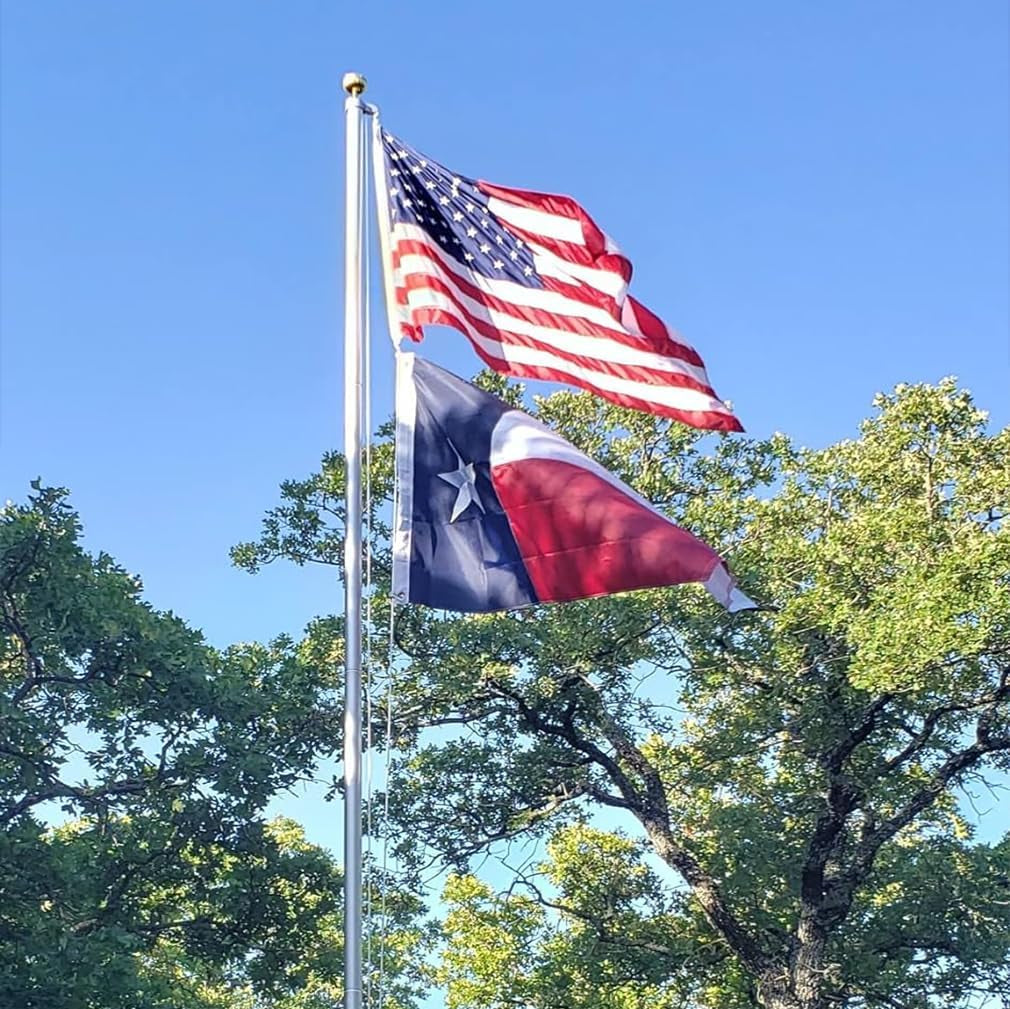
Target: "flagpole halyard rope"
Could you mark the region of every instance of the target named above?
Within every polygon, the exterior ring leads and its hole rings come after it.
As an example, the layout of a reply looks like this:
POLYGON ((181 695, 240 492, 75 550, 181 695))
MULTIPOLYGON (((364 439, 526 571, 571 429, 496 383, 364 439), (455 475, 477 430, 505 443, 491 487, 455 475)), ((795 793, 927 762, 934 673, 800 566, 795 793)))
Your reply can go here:
POLYGON ((383 887, 380 894, 381 942, 379 954, 379 996, 378 1003, 381 1008, 386 991, 386 951, 389 923, 387 895, 388 885, 388 834, 390 799, 389 785, 392 750, 394 683, 393 657, 394 643, 395 601, 391 593, 389 603, 389 616, 387 632, 385 706, 385 733, 383 762, 384 772, 382 838, 382 853, 381 858, 383 887))
MULTIPOLYGON (((385 662, 385 677, 383 702, 385 706, 385 737, 383 751, 383 793, 382 816, 381 871, 382 887, 379 894, 380 931, 376 1002, 381 1007, 387 994, 387 951, 390 922, 388 897, 389 863, 388 829, 390 805, 389 783, 392 760, 395 678, 394 665, 396 601, 390 590, 385 662)), ((401 338, 400 321, 401 314, 396 301, 395 284, 392 262, 388 187, 381 141, 382 131, 379 109, 372 104, 366 107, 372 118, 371 148, 376 223, 388 332, 397 354, 401 338)), ((395 540, 398 509, 399 482, 397 468, 394 464, 394 475, 391 532, 395 540)), ((396 388, 402 381, 398 365, 394 369, 396 388)))

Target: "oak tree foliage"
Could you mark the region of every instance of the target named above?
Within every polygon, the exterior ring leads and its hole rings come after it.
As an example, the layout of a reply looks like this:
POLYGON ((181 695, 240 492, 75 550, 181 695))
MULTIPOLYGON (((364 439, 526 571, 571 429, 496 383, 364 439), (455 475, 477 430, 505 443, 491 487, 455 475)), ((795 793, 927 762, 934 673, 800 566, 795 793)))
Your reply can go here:
MULTIPOLYGON (((420 876, 434 866, 449 867, 442 954, 435 971, 453 1009, 700 1009, 969 1006, 973 999, 1010 995, 1010 838, 976 834, 969 803, 993 811, 1010 761, 1010 431, 992 432, 968 393, 949 381, 901 387, 877 399, 857 438, 810 450, 786 438, 706 437, 678 425, 565 391, 536 401, 539 416, 724 554, 759 610, 729 615, 696 586, 684 586, 479 617, 403 607, 396 615, 392 711, 376 704, 373 738, 381 747, 388 713, 395 756, 384 831, 403 865, 420 876), (509 866, 482 880, 473 871, 490 854, 509 866)), ((343 460, 331 454, 316 476, 286 483, 258 541, 235 548, 235 561, 250 570, 279 558, 335 565, 343 550, 343 460)), ((387 615, 392 448, 386 430, 371 453, 374 652, 381 660, 387 615)), ((506 391, 500 378, 483 376, 484 385, 506 391)))
MULTIPOLYGON (((317 760, 340 745, 340 714, 332 692, 340 655, 320 653, 320 629, 309 642, 277 641, 215 650, 178 618, 143 602, 140 582, 103 553, 94 556, 81 547, 81 523, 61 490, 34 485, 27 503, 6 505, 0 520, 0 1006, 41 1009, 327 1009, 340 1005, 343 944, 341 919, 342 878, 331 854, 307 842, 299 825, 264 813, 270 798, 311 774, 317 760)), ((389 889, 386 904, 390 914, 388 962, 395 970, 407 949, 421 942, 414 899, 389 889)), ((401 971, 384 1009, 413 1005, 414 976, 401 971)))

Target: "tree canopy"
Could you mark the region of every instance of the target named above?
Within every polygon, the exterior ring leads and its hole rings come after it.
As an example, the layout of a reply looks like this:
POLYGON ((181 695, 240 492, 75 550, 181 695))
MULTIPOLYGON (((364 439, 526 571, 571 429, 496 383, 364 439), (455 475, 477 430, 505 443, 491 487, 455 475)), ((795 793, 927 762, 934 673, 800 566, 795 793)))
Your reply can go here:
MULTIPOLYGON (((340 720, 331 691, 339 658, 283 638, 266 645, 241 645, 218 652, 176 617, 143 603, 140 583, 104 554, 92 556, 80 546, 80 523, 62 491, 36 486, 26 505, 7 505, 0 515, 0 599, 3 625, 0 662, 0 1004, 25 1009, 262 1009, 330 1009, 339 1004, 342 966, 341 875, 330 854, 306 842, 297 823, 263 816, 270 797, 308 776, 318 758, 339 746, 340 720)), ((389 891, 391 966, 399 964, 399 949, 422 938, 414 925, 417 905, 409 896, 389 891)), ((388 1006, 412 1005, 410 971, 401 972, 388 1006)))
MULTIPOLYGON (((678 587, 487 616, 460 616, 409 607, 396 613, 390 711, 377 704, 373 740, 384 746, 387 715, 394 749, 384 833, 405 869, 418 875, 429 863, 449 867, 439 977, 452 1009, 638 1009, 683 1006, 700 1009, 969 1006, 975 997, 1010 995, 1010 838, 978 837, 964 809, 972 794, 991 807, 1010 758, 1010 540, 1005 519, 1010 492, 1010 430, 991 434, 969 394, 950 381, 902 387, 880 397, 857 438, 812 451, 785 438, 704 437, 686 428, 565 391, 536 401, 539 416, 721 552, 760 609, 729 615, 696 587, 678 587), (473 871, 489 855, 503 858, 493 883, 473 871), (526 841, 537 845, 534 860, 507 857, 526 841)), ((342 554, 344 461, 332 454, 316 476, 283 484, 281 504, 268 514, 260 540, 235 548, 234 560, 251 571, 278 558, 333 564, 342 554)), ((392 453, 387 431, 371 453, 374 640, 385 641, 392 453)), ((516 398, 495 376, 483 383, 516 398)))
MULTIPOLYGON (((698 587, 685 586, 476 617, 398 608, 388 651, 389 506, 393 453, 388 426, 371 452, 369 662, 391 691, 372 700, 369 745, 390 750, 389 789, 374 808, 373 828, 392 849, 400 879, 378 878, 391 924, 373 937, 390 982, 376 1009, 416 1007, 426 985, 443 986, 450 1009, 899 1009, 969 1006, 1010 994, 1010 836, 978 832, 970 806, 993 810, 1010 766, 1010 430, 993 433, 967 393, 950 380, 882 395, 857 438, 814 451, 774 438, 712 437, 568 392, 536 400, 538 415, 724 554, 758 609, 729 615, 698 587), (433 872, 442 874, 438 951, 423 920, 422 883, 433 872)), ((307 777, 339 746, 343 621, 322 615, 303 637, 215 649, 177 617, 144 603, 141 584, 105 554, 90 555, 65 492, 35 485, 27 502, 0 512, 0 822, 0 1003, 35 1009, 331 1009, 341 1003, 340 870, 291 820, 267 818, 270 798, 307 777)), ((287 482, 257 541, 235 547, 234 562, 250 570, 279 559, 338 565, 343 549, 343 459, 330 454, 317 475, 287 482)), ((518 403, 522 390, 486 375, 481 381, 518 403)))

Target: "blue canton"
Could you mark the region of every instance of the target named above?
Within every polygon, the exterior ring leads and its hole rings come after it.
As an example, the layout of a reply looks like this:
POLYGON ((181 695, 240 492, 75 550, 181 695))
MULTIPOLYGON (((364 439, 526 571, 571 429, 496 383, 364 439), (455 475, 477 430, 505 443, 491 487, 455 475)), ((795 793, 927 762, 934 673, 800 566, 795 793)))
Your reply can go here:
POLYGON ((530 287, 543 287, 535 268, 533 256, 524 240, 509 232, 488 208, 488 198, 478 187, 474 180, 451 173, 442 166, 424 157, 384 130, 382 138, 389 189, 391 222, 414 225, 424 230, 441 250, 471 271, 489 279, 508 280, 530 287))

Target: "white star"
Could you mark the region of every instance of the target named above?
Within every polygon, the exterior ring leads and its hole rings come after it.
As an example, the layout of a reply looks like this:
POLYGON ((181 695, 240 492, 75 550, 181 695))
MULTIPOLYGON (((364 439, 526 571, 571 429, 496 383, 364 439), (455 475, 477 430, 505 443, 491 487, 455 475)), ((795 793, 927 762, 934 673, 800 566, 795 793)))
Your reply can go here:
POLYGON ((486 243, 482 243, 479 247, 479 252, 486 254, 490 252, 490 246, 486 243))
POLYGON ((444 206, 450 204, 450 198, 444 195, 439 198, 439 203, 444 206))
POLYGON ((468 262, 472 261, 474 258, 473 254, 469 252, 464 252, 464 259, 468 262))
POLYGON ((502 260, 498 259, 495 259, 492 264, 493 268, 497 269, 501 269, 504 265, 502 260))
POLYGON ((426 188, 429 190, 434 190, 437 186, 437 182, 430 180, 425 183, 426 188))
POLYGON ((501 235, 499 234, 500 235, 496 235, 496 243, 500 245, 504 245, 504 241, 501 235))
POLYGON ((524 275, 528 277, 532 275, 533 271, 531 267, 526 266, 523 271, 524 275))
POLYGON ((510 259, 514 261, 518 259, 518 254, 519 253, 514 250, 513 250, 509 253, 510 259))
POLYGON ((457 211, 452 214, 453 221, 458 222, 463 220, 464 215, 461 212, 457 211))
POLYGON ((475 210, 475 205, 471 202, 468 201, 466 204, 466 212, 471 213, 475 210))
POLYGON ((477 233, 476 229, 472 227, 467 227, 466 232, 467 236, 471 238, 476 237, 477 233))
POLYGON ((438 477, 457 489, 458 491, 450 518, 450 523, 455 522, 470 505, 475 504, 483 514, 485 509, 477 493, 476 486, 476 474, 473 462, 464 464, 460 455, 450 440, 448 443, 454 454, 459 464, 457 470, 438 474, 438 477))

